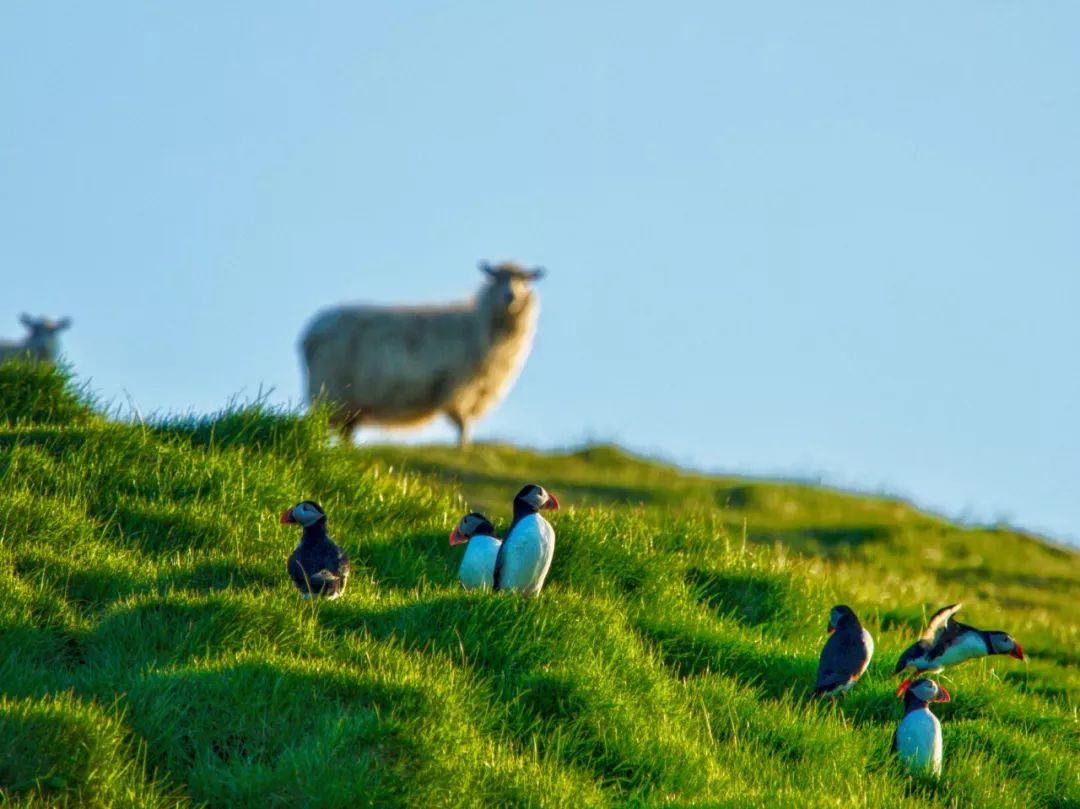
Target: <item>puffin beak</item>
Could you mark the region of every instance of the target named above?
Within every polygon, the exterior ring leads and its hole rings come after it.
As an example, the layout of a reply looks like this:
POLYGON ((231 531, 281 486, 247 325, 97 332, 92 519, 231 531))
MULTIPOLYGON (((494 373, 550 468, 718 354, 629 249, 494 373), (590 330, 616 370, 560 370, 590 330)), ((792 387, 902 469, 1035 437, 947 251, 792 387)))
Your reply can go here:
POLYGON ((912 682, 912 678, 906 678, 900 685, 895 693, 895 697, 899 697, 903 695, 911 684, 912 682))
POLYGON ((297 522, 293 516, 291 507, 281 514, 279 522, 282 524, 291 524, 297 522))
POLYGON ((1024 660, 1025 658, 1024 653, 1019 643, 1015 643, 1015 649, 1011 652, 1007 653, 1012 657, 1019 660, 1024 660))
POLYGON ((558 501, 555 495, 549 492, 549 499, 543 508, 546 510, 558 510, 560 506, 558 501))
POLYGON ((457 527, 450 533, 449 538, 449 544, 452 546, 459 544, 464 544, 468 542, 468 539, 461 536, 458 532, 457 527))
POLYGON ((939 702, 947 702, 951 701, 951 697, 948 691, 942 686, 938 686, 939 691, 938 695, 934 701, 939 702))

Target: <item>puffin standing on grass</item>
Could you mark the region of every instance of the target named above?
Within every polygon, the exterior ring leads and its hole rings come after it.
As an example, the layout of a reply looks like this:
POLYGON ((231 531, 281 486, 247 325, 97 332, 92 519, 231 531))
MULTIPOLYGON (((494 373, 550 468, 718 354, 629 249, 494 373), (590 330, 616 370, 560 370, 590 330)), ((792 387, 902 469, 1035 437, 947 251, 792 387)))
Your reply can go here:
POLYGON ((344 593, 350 568, 349 558, 327 533, 327 515, 320 505, 310 500, 305 500, 284 512, 280 518, 280 524, 299 524, 303 529, 301 540, 288 560, 287 571, 303 597, 323 596, 333 600, 344 593))
POLYGON ((830 635, 820 655, 816 684, 812 697, 833 697, 846 694, 866 670, 874 653, 874 642, 868 631, 863 628, 854 612, 847 605, 838 605, 831 608, 828 629, 830 635))
POLYGON ((549 570, 555 549, 555 532, 551 525, 540 514, 540 510, 556 510, 560 507, 557 498, 539 485, 529 484, 522 488, 515 498, 513 505, 513 519, 497 555, 494 570, 494 590, 514 590, 527 595, 539 595, 549 570))
POLYGON ((899 696, 909 688, 915 678, 926 672, 937 673, 947 666, 956 665, 974 657, 1004 654, 1024 661, 1024 653, 1019 643, 1010 635, 1002 631, 986 631, 957 622, 952 618, 963 606, 959 603, 939 609, 931 618, 928 627, 920 639, 901 654, 894 671, 894 675, 908 674, 895 693, 899 696))
POLYGON ((894 734, 892 750, 898 754, 903 765, 913 773, 939 776, 942 768, 942 755, 943 747, 940 721, 929 709, 930 702, 948 702, 951 698, 949 692, 931 679, 919 679, 910 685, 904 692, 905 714, 894 734))
POLYGON ((468 543, 459 568, 459 579, 465 589, 477 589, 492 590, 494 583, 493 579, 496 560, 502 542, 495 535, 494 527, 484 514, 473 512, 464 516, 448 538, 451 546, 468 543))

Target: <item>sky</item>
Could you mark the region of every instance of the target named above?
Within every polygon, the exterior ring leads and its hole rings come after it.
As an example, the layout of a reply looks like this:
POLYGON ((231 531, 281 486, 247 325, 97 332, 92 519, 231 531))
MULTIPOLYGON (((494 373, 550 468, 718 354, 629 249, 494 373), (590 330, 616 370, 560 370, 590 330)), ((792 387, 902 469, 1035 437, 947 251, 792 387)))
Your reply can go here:
MULTIPOLYGON (((146 416, 214 410, 261 395, 289 407, 303 405, 297 337, 316 310, 341 302, 414 303, 465 299, 480 287, 477 261, 509 258, 546 267, 537 340, 520 379, 503 403, 477 425, 476 437, 550 448, 608 441, 703 470, 801 478, 903 497, 957 519, 1013 524, 1063 541, 1080 542, 1080 372, 1080 81, 1080 5, 1071 2, 906 4, 772 2, 314 3, 45 3, 17 0, 0 5, 0 337, 19 337, 19 312, 74 318, 62 341, 66 359, 106 404, 146 416)), ((452 441, 454 431, 440 423, 411 434, 366 433, 359 440, 452 441)))

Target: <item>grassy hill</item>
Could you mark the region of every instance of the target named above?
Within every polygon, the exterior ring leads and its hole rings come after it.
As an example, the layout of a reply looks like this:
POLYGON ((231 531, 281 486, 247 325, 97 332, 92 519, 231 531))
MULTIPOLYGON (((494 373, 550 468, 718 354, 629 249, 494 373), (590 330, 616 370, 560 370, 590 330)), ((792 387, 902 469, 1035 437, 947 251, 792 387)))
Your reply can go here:
POLYGON ((57 372, 7 364, 0 372, 0 803, 35 806, 792 806, 1080 806, 1080 555, 1010 531, 961 528, 900 502, 800 485, 691 475, 602 446, 556 455, 502 447, 328 449, 324 421, 251 407, 207 417, 125 425, 105 419, 57 372), (888 751, 900 708, 889 671, 931 611, 962 599, 967 621, 1017 635, 1030 661, 989 658, 946 672, 955 701, 937 707, 945 733, 946 770, 940 783, 912 781, 898 770, 888 751), (447 534, 467 507, 479 507, 505 526, 512 495, 526 481, 542 482, 565 506, 554 518, 559 544, 547 588, 539 599, 464 593, 455 580, 461 550, 448 547, 447 534), (332 533, 354 557, 354 576, 345 599, 303 603, 286 578, 283 565, 298 536, 276 520, 283 509, 308 496, 327 507, 332 533), (806 704, 831 604, 851 604, 877 639, 877 657, 856 689, 841 705, 806 704))

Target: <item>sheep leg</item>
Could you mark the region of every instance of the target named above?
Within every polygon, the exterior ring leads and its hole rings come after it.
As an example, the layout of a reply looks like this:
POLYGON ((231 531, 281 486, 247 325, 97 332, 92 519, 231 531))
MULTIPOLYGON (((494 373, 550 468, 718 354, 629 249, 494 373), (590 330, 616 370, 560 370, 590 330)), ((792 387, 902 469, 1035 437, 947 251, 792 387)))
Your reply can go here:
POLYGON ((445 411, 448 418, 454 423, 458 430, 459 434, 459 447, 464 448, 468 446, 470 440, 469 429, 469 425, 467 419, 459 413, 451 411, 445 411))
POLYGON ((341 440, 347 444, 352 444, 352 436, 354 432, 360 425, 362 418, 362 413, 358 411, 347 416, 342 422, 340 428, 341 440))

